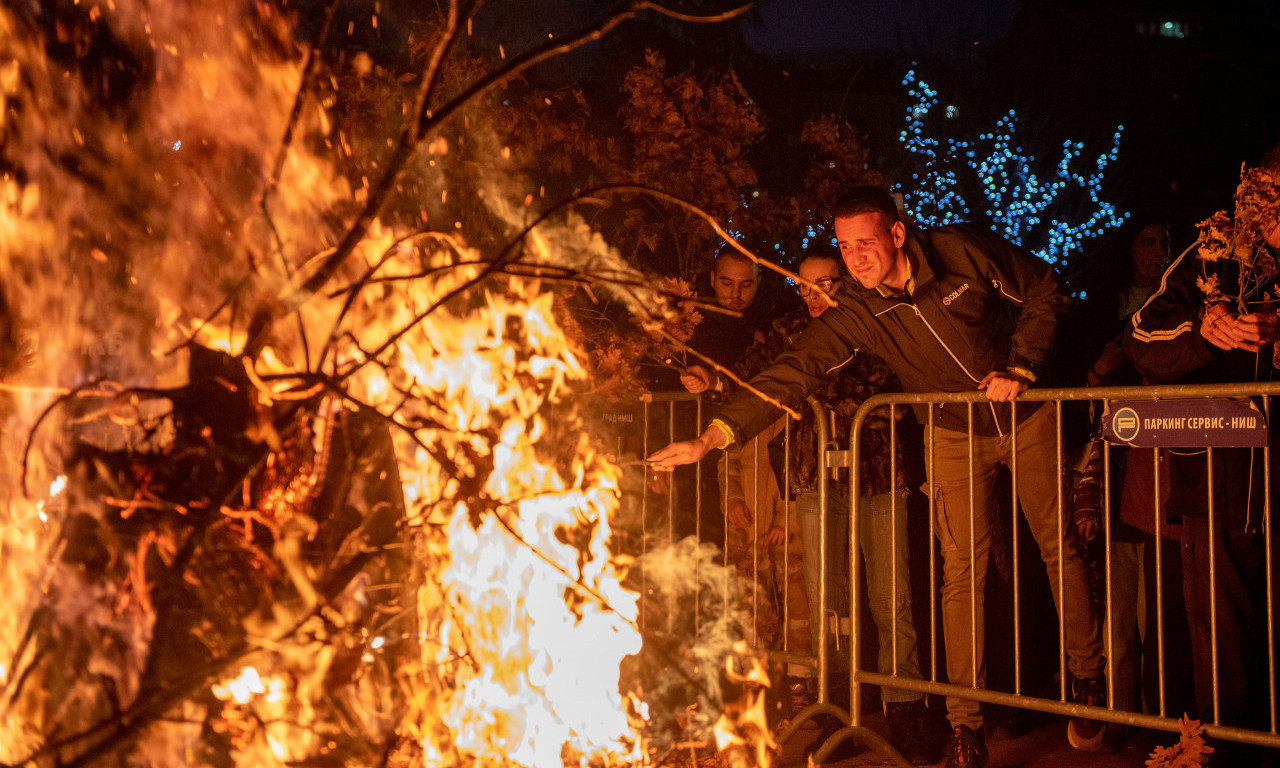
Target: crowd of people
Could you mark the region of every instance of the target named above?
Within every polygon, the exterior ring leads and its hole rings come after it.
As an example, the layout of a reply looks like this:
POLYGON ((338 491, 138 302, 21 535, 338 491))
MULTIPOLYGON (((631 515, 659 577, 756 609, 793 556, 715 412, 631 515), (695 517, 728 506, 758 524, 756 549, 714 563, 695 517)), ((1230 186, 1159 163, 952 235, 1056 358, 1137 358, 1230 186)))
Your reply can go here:
MULTIPOLYGON (((970 223, 925 230, 910 225, 886 190, 861 186, 844 194, 830 212, 836 246, 813 247, 796 264, 798 304, 761 310, 758 264, 733 250, 721 251, 709 276, 715 302, 730 312, 702 327, 690 344, 717 365, 689 365, 680 380, 691 393, 716 393, 709 426, 697 436, 674 442, 648 457, 657 472, 716 458, 718 532, 727 532, 729 562, 765 559, 788 598, 784 645, 817 651, 823 561, 829 594, 848 582, 849 495, 856 495, 860 554, 879 653, 877 671, 907 679, 921 678, 911 591, 908 510, 930 509, 942 566, 939 604, 947 681, 969 689, 987 686, 984 614, 1003 468, 1013 466, 1016 500, 1040 555, 1058 613, 1068 700, 1082 704, 1119 710, 1196 716, 1220 724, 1268 730, 1272 673, 1268 661, 1268 574, 1263 496, 1271 487, 1262 449, 1114 449, 1105 468, 1096 418, 1065 405, 1017 398, 1030 387, 1269 381, 1275 379, 1274 345, 1280 335, 1276 306, 1221 299, 1223 272, 1208 283, 1194 247, 1171 262, 1169 225, 1157 215, 1135 214, 1118 233, 1083 301, 1071 299, 1054 268, 1028 251, 970 223), (812 395, 829 415, 832 440, 847 445, 850 418, 866 398, 881 392, 975 392, 986 394, 982 403, 939 403, 875 410, 864 426, 857 489, 842 474, 829 482, 826 557, 819 550, 818 445, 812 416, 788 424, 778 403, 800 411, 812 395), (913 492, 931 498, 924 506, 906 503, 913 492), (1154 651, 1158 603, 1162 649, 1154 651), (737 388, 723 369, 750 383, 737 388), (1099 573, 1111 598, 1099 599, 1099 573), (1081 427, 1062 430, 1063 417, 1081 427)), ((880 692, 893 744, 915 765, 935 761, 922 693, 885 687, 880 692)), ((947 768, 984 766, 987 755, 983 708, 971 696, 951 695, 944 701, 950 732, 945 754, 947 768)), ((1099 720, 1071 717, 1066 732, 1071 745, 1086 752, 1118 743, 1125 731, 1099 720)), ((1275 280, 1280 228, 1273 214, 1255 238, 1275 280)), ((1273 753, 1225 742, 1218 747, 1258 765, 1273 753)), ((1280 189, 1279 146, 1263 158, 1262 168, 1280 189)))

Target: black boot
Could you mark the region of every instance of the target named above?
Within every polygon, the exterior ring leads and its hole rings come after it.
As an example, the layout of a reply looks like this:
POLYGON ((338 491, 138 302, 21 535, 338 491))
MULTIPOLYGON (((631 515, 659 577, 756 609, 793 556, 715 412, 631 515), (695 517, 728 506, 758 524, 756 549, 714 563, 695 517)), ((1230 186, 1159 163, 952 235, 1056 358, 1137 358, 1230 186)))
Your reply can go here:
POLYGON ((903 702, 884 702, 885 713, 889 728, 891 744, 898 750, 901 755, 913 765, 928 765, 935 762, 924 736, 924 724, 926 715, 924 698, 903 702))

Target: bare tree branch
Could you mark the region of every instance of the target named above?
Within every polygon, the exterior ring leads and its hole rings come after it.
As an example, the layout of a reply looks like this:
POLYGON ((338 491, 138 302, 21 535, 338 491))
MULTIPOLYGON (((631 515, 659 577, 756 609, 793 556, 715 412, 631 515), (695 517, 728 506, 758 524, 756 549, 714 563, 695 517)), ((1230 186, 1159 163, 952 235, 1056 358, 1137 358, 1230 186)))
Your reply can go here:
MULTIPOLYGON (((306 301, 323 287, 363 239, 386 203, 406 163, 428 132, 447 120, 477 95, 508 82, 536 64, 568 52, 601 37, 645 9, 685 21, 721 22, 742 14, 751 6, 745 5, 724 13, 707 16, 689 16, 671 11, 649 0, 631 0, 624 9, 612 15, 595 27, 576 34, 559 43, 548 43, 516 57, 505 66, 482 78, 434 112, 427 103, 420 104, 422 119, 405 130, 386 164, 387 170, 370 189, 365 206, 336 248, 313 274, 285 300, 286 309, 292 310, 306 301)), ((267 330, 273 321, 272 310, 264 309, 253 319, 243 354, 254 358, 265 343, 267 330)), ((438 47, 426 72, 433 76, 423 84, 423 99, 430 94, 438 62, 450 44, 451 34, 448 30, 438 47)), ((451 0, 451 17, 456 11, 455 0, 451 0)))

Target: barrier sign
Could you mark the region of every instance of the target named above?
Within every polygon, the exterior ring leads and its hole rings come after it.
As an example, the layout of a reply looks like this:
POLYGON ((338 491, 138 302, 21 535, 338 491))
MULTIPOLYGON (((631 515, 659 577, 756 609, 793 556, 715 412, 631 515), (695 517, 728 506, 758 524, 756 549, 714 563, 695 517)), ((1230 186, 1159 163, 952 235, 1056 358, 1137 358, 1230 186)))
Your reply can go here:
POLYGON ((1192 448, 1197 447, 1262 447, 1267 445, 1268 431, 1264 416, 1249 399, 1204 399, 1112 401, 1102 419, 1103 437, 1110 442, 1138 447, 1192 448))

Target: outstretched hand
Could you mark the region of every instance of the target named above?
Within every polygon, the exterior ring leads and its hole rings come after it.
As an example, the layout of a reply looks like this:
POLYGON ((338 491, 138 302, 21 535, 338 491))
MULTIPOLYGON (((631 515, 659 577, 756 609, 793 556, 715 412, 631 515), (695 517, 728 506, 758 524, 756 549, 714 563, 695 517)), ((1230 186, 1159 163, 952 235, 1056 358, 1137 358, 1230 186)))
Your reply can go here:
POLYGON ((694 463, 701 459, 714 448, 724 447, 728 443, 727 436, 719 427, 713 425, 708 427, 700 436, 691 440, 672 443, 649 456, 647 461, 656 472, 670 472, 677 466, 694 463))

